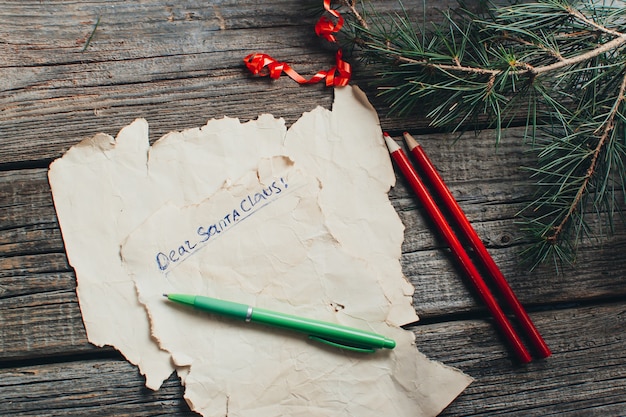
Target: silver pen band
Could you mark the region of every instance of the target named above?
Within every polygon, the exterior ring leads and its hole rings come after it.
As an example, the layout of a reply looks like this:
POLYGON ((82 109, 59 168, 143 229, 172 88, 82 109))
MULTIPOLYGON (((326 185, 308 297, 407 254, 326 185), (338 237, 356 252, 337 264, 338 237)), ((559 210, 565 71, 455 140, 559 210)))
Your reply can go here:
POLYGON ((253 309, 253 307, 252 306, 248 306, 247 313, 246 312, 245 322, 250 322, 252 317, 253 309))

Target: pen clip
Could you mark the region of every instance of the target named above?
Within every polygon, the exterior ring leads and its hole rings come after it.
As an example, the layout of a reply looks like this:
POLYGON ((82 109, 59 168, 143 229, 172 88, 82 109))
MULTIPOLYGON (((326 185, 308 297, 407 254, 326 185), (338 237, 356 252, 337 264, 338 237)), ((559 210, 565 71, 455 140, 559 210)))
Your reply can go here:
POLYGON ((309 339, 313 340, 329 345, 351 351, 362 353, 374 353, 375 349, 370 347, 364 346, 359 346, 349 345, 343 344, 337 341, 323 338, 318 336, 309 335, 309 339))

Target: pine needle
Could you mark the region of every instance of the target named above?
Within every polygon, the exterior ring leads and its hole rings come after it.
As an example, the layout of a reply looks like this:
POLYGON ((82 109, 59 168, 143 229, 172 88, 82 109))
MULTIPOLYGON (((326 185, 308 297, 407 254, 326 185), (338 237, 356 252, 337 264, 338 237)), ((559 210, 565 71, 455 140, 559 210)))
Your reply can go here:
POLYGON ((84 46, 81 52, 85 52, 88 47, 90 44, 93 38, 100 23, 100 16, 98 16, 93 28, 93 29, 86 41, 84 46))
MULTIPOLYGON (((525 126, 529 149, 537 158, 537 165, 527 169, 536 186, 536 196, 519 215, 525 229, 534 242, 524 252, 532 267, 550 262, 556 267, 574 261, 581 241, 592 236, 590 218, 594 216, 601 220, 602 230, 612 231, 615 215, 621 213, 626 203, 626 8, 618 2, 559 0, 542 0, 499 7, 490 5, 477 13, 462 4, 457 9, 444 11, 442 24, 430 25, 410 17, 405 8, 401 14, 380 15, 370 5, 359 19, 349 19, 347 35, 359 57, 377 72, 376 86, 395 114, 406 117, 423 108, 432 126, 459 133, 488 127, 494 130, 497 145, 505 128, 517 125, 525 126)), ((344 4, 356 11, 356 2, 345 0, 344 4)))

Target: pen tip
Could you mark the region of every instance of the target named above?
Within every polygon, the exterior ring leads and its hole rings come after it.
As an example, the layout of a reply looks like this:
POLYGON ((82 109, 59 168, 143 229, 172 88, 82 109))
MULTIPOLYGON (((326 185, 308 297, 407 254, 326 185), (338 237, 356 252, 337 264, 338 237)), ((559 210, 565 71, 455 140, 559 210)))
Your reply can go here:
POLYGON ((168 294, 164 293, 163 296, 166 298, 168 298, 168 294))

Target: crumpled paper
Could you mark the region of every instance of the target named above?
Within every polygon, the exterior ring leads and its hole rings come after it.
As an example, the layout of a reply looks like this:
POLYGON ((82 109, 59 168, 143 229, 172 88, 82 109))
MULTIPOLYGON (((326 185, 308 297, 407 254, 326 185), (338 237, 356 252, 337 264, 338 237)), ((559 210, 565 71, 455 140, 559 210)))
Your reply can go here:
POLYGON ((267 114, 245 124, 230 118, 211 120, 202 128, 168 134, 149 147, 146 121, 139 119, 120 131, 116 139, 102 133, 73 147, 50 167, 49 178, 69 260, 76 271, 80 306, 89 340, 96 345, 113 345, 146 376, 146 386, 155 389, 176 368, 185 386, 185 397, 192 409, 204 415, 347 415, 436 415, 472 381, 456 370, 428 360, 415 349, 413 334, 398 327, 418 319, 411 303, 413 288, 402 275, 399 261, 403 227, 386 194, 395 179, 376 113, 360 90, 351 86, 335 90, 333 111, 318 108, 304 115, 287 131, 283 121, 267 114), (163 292, 186 292, 207 295, 372 330, 396 339, 397 349, 369 355, 354 354, 317 344, 297 335, 251 326, 172 306, 161 297, 163 292))

